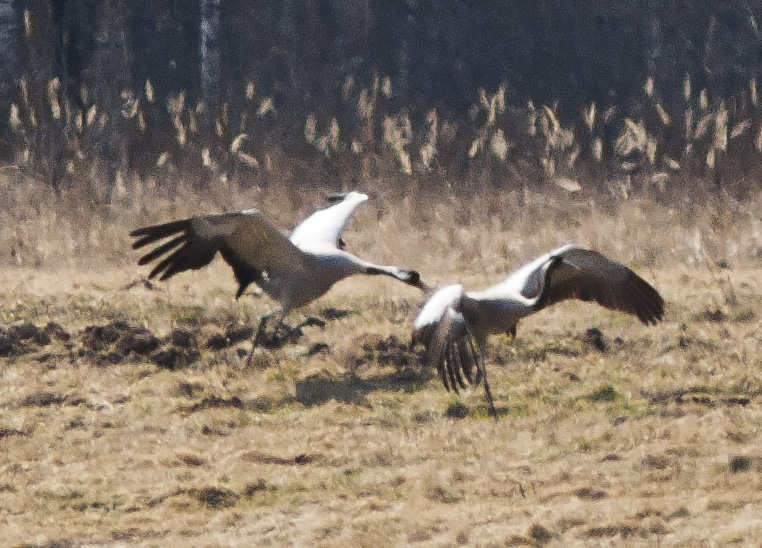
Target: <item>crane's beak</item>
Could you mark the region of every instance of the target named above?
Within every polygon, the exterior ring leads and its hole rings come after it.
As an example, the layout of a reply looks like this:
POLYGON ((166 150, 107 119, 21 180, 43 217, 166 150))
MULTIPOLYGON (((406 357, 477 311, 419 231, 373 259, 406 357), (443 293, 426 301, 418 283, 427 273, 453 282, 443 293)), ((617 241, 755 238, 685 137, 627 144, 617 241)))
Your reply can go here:
POLYGON ((429 286, 422 281, 424 280, 421 280, 420 275, 418 275, 417 280, 413 283, 410 284, 413 285, 413 286, 425 292, 429 290, 429 286))

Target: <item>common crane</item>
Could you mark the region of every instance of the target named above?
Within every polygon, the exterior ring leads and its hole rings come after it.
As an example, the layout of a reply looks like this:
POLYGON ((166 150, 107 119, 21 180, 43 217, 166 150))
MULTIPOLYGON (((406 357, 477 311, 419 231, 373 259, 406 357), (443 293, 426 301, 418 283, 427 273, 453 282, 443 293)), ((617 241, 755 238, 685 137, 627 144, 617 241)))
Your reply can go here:
POLYGON ((573 299, 596 302, 604 307, 635 315, 645 325, 655 324, 662 319, 664 312, 664 300, 654 288, 631 270, 597 252, 572 245, 567 245, 545 254, 517 270, 501 283, 482 291, 464 292, 462 284, 449 285, 434 292, 422 308, 414 323, 412 344, 421 343, 427 348, 429 358, 433 361, 446 389, 465 388, 464 376, 469 383, 476 384, 482 380, 491 414, 497 418, 484 367, 484 357, 488 335, 495 333, 506 333, 515 336, 518 321, 562 300, 573 299))
POLYGON ((363 260, 343 250, 342 231, 348 219, 357 206, 369 199, 366 194, 354 192, 330 197, 333 205, 314 213, 297 226, 289 237, 281 233, 256 209, 218 214, 205 215, 137 229, 130 234, 135 240, 132 247, 136 249, 170 238, 141 257, 137 264, 142 265, 158 260, 148 277, 165 280, 180 272, 207 266, 218 253, 231 266, 239 286, 235 298, 240 297, 252 282, 256 283, 263 291, 279 303, 279 307, 262 317, 253 340, 252 352, 262 339, 268 321, 275 316, 278 326, 289 311, 307 304, 323 295, 338 281, 355 274, 386 275, 418 288, 424 288, 418 272, 394 266, 381 266, 363 260))

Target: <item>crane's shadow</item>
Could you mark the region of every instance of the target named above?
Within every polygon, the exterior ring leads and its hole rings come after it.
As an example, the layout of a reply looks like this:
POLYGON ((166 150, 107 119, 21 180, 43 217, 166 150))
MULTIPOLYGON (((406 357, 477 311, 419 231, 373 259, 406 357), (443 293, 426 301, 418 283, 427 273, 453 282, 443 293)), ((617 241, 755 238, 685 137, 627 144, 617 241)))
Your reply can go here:
POLYGON ((330 400, 367 406, 366 397, 369 393, 380 391, 412 393, 422 389, 433 377, 434 373, 431 368, 422 367, 421 354, 394 335, 385 338, 368 335, 357 340, 358 353, 348 358, 348 371, 340 375, 333 375, 323 372, 311 375, 296 382, 296 400, 306 406, 320 405, 330 400))
POLYGON ((433 378, 433 373, 429 369, 415 366, 409 366, 390 373, 363 377, 352 371, 339 376, 330 376, 325 373, 316 373, 296 382, 296 401, 308 407, 321 405, 331 400, 363 406, 367 406, 366 396, 371 393, 379 391, 413 393, 423 389, 428 382, 433 378))

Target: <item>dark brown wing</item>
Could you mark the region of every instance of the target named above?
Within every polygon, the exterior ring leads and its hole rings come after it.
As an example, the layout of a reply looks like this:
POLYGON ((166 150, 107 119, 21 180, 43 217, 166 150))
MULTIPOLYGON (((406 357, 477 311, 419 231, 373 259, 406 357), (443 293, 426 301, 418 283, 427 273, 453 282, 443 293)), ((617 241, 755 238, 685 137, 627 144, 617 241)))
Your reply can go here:
POLYGON ((180 272, 203 267, 210 263, 218 252, 233 269, 239 285, 238 297, 250 283, 260 281, 264 271, 272 275, 299 273, 305 269, 304 254, 297 248, 255 209, 241 212, 201 216, 137 229, 130 233, 137 240, 132 244, 135 249, 172 237, 143 256, 137 264, 142 265, 159 260, 150 273, 149 278, 160 275, 160 280, 165 280, 180 272))
POLYGON ((537 306, 542 308, 567 299, 578 299, 584 301, 593 301, 607 308, 635 315, 646 325, 658 323, 664 316, 664 301, 660 294, 648 283, 626 266, 611 260, 595 251, 574 247, 568 247, 554 257, 553 263, 549 267, 543 294, 537 306))

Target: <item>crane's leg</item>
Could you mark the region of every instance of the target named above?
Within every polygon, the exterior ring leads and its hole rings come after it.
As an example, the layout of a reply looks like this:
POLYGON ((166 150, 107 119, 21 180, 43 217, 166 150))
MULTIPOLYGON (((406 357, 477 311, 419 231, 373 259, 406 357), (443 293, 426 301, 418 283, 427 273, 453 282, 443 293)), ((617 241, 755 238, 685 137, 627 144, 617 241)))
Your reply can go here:
POLYGON ((497 422, 498 417, 494 402, 488 382, 486 373, 485 358, 487 347, 487 340, 485 334, 480 334, 473 337, 475 341, 470 336, 467 340, 470 347, 471 355, 475 355, 478 361, 477 382, 480 379, 484 387, 489 412, 497 422))
POLYGON ((487 379, 484 356, 484 351, 482 350, 479 354, 481 373, 482 380, 488 405, 489 412, 493 417, 498 422, 498 416, 494 405, 494 401, 491 392, 487 379))
POLYGON ((258 347, 264 336, 264 335, 268 321, 274 316, 276 316, 278 325, 282 321, 283 315, 281 310, 275 310, 263 316, 261 319, 252 342, 252 347, 246 363, 246 368, 250 367, 254 351, 258 347))

